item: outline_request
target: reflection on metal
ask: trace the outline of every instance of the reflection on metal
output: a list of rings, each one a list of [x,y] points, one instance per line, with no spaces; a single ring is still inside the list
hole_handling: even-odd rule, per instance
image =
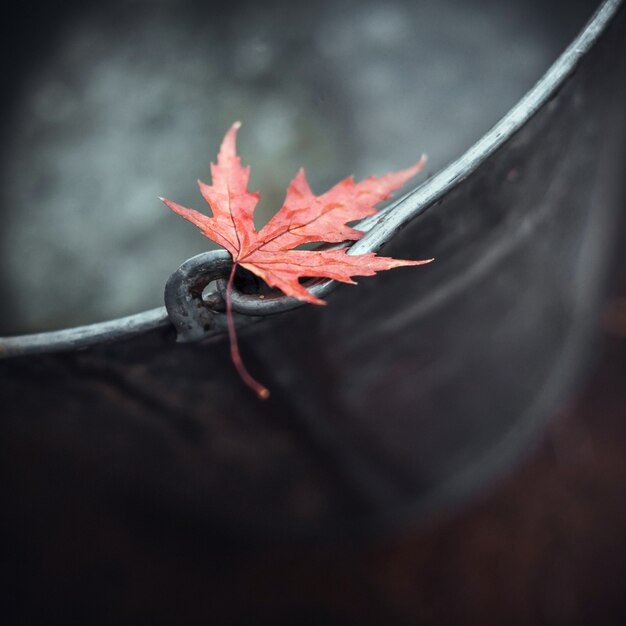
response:
[[[349,253],[357,255],[377,251],[409,222],[436,204],[474,171],[558,93],[610,22],[622,4],[622,0],[606,0],[583,31],[570,45],[542,78],[508,114],[463,155],[428,181],[389,206],[375,216],[363,220],[357,227],[367,232],[363,238],[351,246]],[[195,340],[226,332],[226,326],[220,303],[219,289],[208,299],[202,300],[202,289],[210,282],[224,276],[229,264],[228,253],[213,252],[196,256],[184,263],[168,282],[165,295],[166,306],[115,320],[63,330],[13,337],[0,338],[0,357],[71,350],[129,338],[153,329],[174,324],[182,341]],[[233,305],[238,325],[246,325],[260,317],[288,311],[300,307],[302,303],[292,298],[278,295],[260,297],[234,291]],[[325,296],[337,285],[332,281],[316,281],[312,289],[317,296]]]

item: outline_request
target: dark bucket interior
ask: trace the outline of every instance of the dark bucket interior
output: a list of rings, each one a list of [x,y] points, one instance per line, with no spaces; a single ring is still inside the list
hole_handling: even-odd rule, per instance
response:
[[[16,524],[26,506],[39,511],[41,522],[30,520],[28,541],[44,542],[45,517],[73,515],[86,500],[98,503],[103,515],[155,535],[193,542],[226,535],[242,538],[318,537],[362,530],[431,512],[463,499],[502,474],[539,433],[546,418],[580,375],[610,266],[613,228],[623,192],[616,163],[623,164],[618,121],[622,119],[616,58],[623,50],[623,21],[613,23],[551,100],[481,166],[393,239],[384,252],[400,258],[437,257],[432,267],[400,270],[336,290],[325,308],[302,308],[241,331],[242,350],[254,374],[272,389],[272,399],[261,403],[245,389],[231,367],[224,337],[194,345],[176,345],[171,327],[81,352],[26,356],[0,361],[3,459],[11,469],[7,489],[19,495],[10,523]],[[33,45],[20,67],[11,67],[0,172],[2,260],[0,334],[31,332],[101,320],[161,304],[164,281],[184,259],[207,248],[207,241],[159,205],[158,194],[201,208],[194,180],[205,177],[223,132],[236,119],[243,119],[240,150],[265,198],[261,221],[278,207],[288,180],[302,164],[318,192],[351,172],[360,177],[406,166],[428,151],[431,174],[455,158],[486,132],[542,75],[590,17],[596,3],[475,2],[423,4],[411,2],[232,5],[232,9],[165,3],[87,4],[49,16],[54,26],[33,32],[24,16],[14,25]]]

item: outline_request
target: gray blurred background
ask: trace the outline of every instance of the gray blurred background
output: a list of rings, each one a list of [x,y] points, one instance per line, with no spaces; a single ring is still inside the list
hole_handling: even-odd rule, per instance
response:
[[[252,188],[262,191],[256,222],[261,226],[280,206],[286,185],[301,165],[318,194],[349,173],[361,177],[409,166],[425,151],[429,156],[427,176],[466,150],[530,88],[583,25],[597,3],[506,3],[481,0],[438,2],[394,0],[384,2],[236,3],[229,7],[207,3],[154,1],[90,2],[45,9],[34,17],[25,10],[9,23],[19,36],[20,47],[13,46],[1,62],[8,85],[3,106],[0,170],[0,334],[40,331],[114,318],[162,304],[162,289],[169,275],[184,259],[214,246],[192,226],[170,213],[156,198],[162,195],[198,210],[208,211],[197,190],[195,179],[209,180],[209,162],[215,158],[222,136],[234,120],[243,121],[238,144],[244,163],[252,166]]]

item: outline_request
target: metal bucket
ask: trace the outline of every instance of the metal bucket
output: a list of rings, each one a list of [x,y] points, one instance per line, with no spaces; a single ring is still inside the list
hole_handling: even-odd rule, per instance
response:
[[[259,401],[241,383],[230,364],[222,314],[199,301],[199,287],[220,274],[223,256],[201,256],[203,272],[187,302],[209,327],[208,337],[196,343],[179,343],[164,307],[110,322],[62,331],[0,338],[0,391],[3,482],[15,504],[8,521],[16,526],[24,516],[71,515],[87,500],[97,503],[103,515],[146,530],[197,538],[232,536],[234,541],[346,536],[424,516],[462,502],[505,474],[541,433],[548,418],[584,372],[610,270],[615,227],[624,198],[624,14],[619,2],[608,0],[526,95],[468,150],[445,167],[446,151],[434,155],[439,171],[374,222],[354,251],[379,250],[399,258],[437,258],[430,267],[388,273],[330,293],[328,307],[290,307],[258,302],[254,294],[239,298],[240,343],[251,370],[273,390],[269,401]],[[14,295],[21,276],[14,272],[3,281],[3,325],[10,332],[22,316]],[[373,36],[382,59],[393,52],[394,31]],[[57,303],[27,293],[28,306],[42,310]],[[60,293],[72,284],[52,271],[49,279]],[[43,541],[39,522],[29,521],[30,540]],[[226,101],[219,107],[222,130],[231,120]],[[463,93],[447,93],[442,82],[442,98],[456,97],[463,108]],[[349,124],[350,106],[333,123]],[[403,96],[391,92],[381,109]],[[235,14],[221,17],[236,30]],[[39,254],[33,251],[8,251],[15,256]],[[482,63],[502,53],[490,49]],[[121,199],[132,190],[117,188]],[[403,103],[407,111],[421,103]],[[247,325],[251,315],[263,320]],[[77,293],[85,302],[94,295]]]

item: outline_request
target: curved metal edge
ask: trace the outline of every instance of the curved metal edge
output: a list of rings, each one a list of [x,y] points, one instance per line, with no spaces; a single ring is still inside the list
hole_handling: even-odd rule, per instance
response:
[[[622,4],[624,0],[605,0],[580,33],[542,77],[503,118],[461,156],[430,179],[380,211],[376,215],[363,219],[355,227],[367,233],[349,248],[348,254],[357,255],[377,251],[402,227],[434,205],[452,188],[462,182],[501,146],[507,141],[555,95],[566,81],[575,71],[581,60],[610,23]],[[294,309],[305,304],[295,299],[282,296],[260,300],[256,297],[233,294],[233,310],[244,315],[270,315]],[[334,288],[333,281],[323,281],[315,286],[314,292],[317,297],[324,297]]]
[[[605,30],[622,5],[623,0],[605,0],[581,32],[526,95],[490,130],[461,156],[425,183],[406,195],[393,205],[365,220],[366,224],[358,225],[362,230],[368,226],[366,235],[352,246],[349,254],[362,254],[366,252],[374,252],[390,239],[397,230],[438,201],[447,190],[465,180],[485,160],[511,137],[551,99],[574,72],[582,59]],[[376,222],[376,228],[371,227],[371,221]]]
[[[363,238],[350,247],[348,254],[356,255],[376,251],[407,223],[435,204],[445,193],[465,179],[514,134],[557,92],[610,23],[622,5],[624,0],[605,0],[580,33],[527,94],[489,131],[462,155],[429,180],[373,216],[360,222],[357,227],[366,232]],[[170,324],[166,308],[162,307],[134,315],[65,330],[12,337],[0,337],[0,358],[31,354],[78,349],[128,338]],[[300,301],[282,296],[262,298],[233,294],[233,310],[248,317],[280,313],[302,306]],[[311,288],[318,297],[325,295],[334,288],[334,281],[322,281]],[[212,334],[223,332],[220,328],[214,328]]]
[[[218,250],[199,254],[187,260],[171,275],[166,284],[164,295],[165,304],[168,315],[177,332],[177,342],[189,342],[199,340],[215,331],[224,330],[220,321],[221,315],[205,304],[202,295],[204,289],[210,282],[227,277],[232,265],[232,256],[225,250]]]
[[[306,304],[300,300],[279,293],[267,295],[249,295],[233,290],[231,296],[233,311],[244,316],[262,316],[275,315],[296,309]],[[340,285],[337,281],[328,279],[316,279],[303,284],[313,295],[319,298],[325,297]],[[225,284],[219,283],[218,290],[223,298],[224,296]]]
[[[226,315],[218,309],[223,308],[224,300],[219,289],[203,298],[203,291],[213,280],[222,286],[232,267],[232,256],[225,250],[217,250],[199,254],[187,260],[171,275],[166,284],[164,296],[166,310],[170,320],[176,330],[178,342],[184,343],[198,341],[227,331]],[[236,320],[239,326],[246,325],[259,321],[259,318],[237,316]]]
[[[63,330],[11,337],[0,337],[0,358],[19,356],[52,352],[83,349],[98,344],[112,342],[141,334],[157,328],[166,327],[171,324],[165,307],[159,307],[144,312],[113,320]]]

